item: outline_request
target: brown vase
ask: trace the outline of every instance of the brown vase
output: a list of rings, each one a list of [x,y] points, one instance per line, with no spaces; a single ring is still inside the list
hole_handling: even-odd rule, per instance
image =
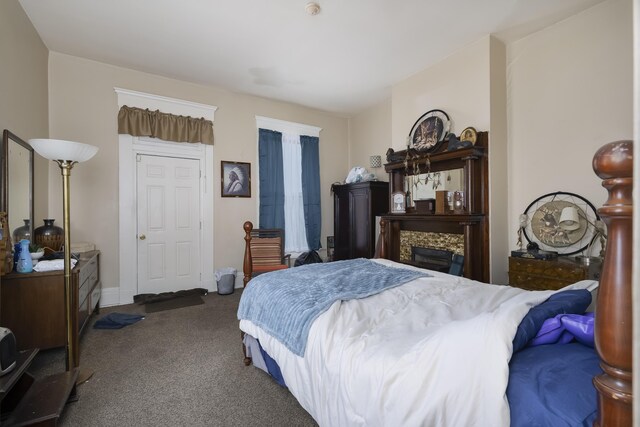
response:
[[[2,231],[0,234],[0,275],[3,275],[12,271],[13,267],[13,253],[12,248],[13,248],[10,236],[9,231],[7,216],[6,212],[0,212],[0,228]]]
[[[44,248],[49,248],[55,251],[60,251],[64,243],[64,232],[63,228],[54,225],[54,219],[44,219],[44,225],[39,227],[34,230],[34,239],[35,243]]]

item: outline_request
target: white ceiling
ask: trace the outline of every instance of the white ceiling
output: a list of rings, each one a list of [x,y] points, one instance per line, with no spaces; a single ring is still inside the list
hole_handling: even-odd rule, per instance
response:
[[[343,115],[351,115],[388,97],[392,85],[440,60],[456,50],[488,34],[493,34],[508,42],[566,18],[604,0],[317,0],[323,10],[312,17],[305,12],[306,0],[19,0],[49,50],[186,81],[225,88],[232,91],[286,101]]]

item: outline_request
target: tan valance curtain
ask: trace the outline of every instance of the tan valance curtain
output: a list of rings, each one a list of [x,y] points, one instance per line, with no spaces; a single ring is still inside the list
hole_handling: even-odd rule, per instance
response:
[[[169,141],[197,143],[201,142],[205,144],[213,145],[213,125],[212,121],[201,118],[196,118],[185,116],[181,116],[160,112],[159,110],[153,111],[132,107],[122,106],[118,114],[118,134],[129,134],[135,136],[148,136]]]

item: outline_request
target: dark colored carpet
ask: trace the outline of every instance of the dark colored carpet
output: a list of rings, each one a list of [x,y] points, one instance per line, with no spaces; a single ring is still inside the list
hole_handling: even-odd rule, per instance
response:
[[[80,370],[93,371],[93,377],[78,387],[79,400],[67,405],[58,424],[63,427],[124,426],[262,426],[313,426],[317,425],[287,390],[281,387],[266,374],[252,366],[246,368],[243,364],[242,348],[236,313],[242,291],[237,290],[234,294],[223,296],[213,293],[201,297],[205,303],[178,310],[169,310],[147,314],[144,320],[121,329],[111,330],[91,328],[96,319],[111,312],[140,313],[141,306],[136,304],[102,309],[100,314],[91,318],[80,340]],[[40,351],[29,372],[38,377],[64,371],[64,349]]]
[[[197,305],[204,304],[204,302],[199,295],[188,295],[166,300],[157,302],[147,302],[145,305],[145,313],[153,313],[161,311],[187,307]]]

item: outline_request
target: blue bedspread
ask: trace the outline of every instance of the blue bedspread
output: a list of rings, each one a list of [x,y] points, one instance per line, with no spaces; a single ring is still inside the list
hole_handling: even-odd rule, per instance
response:
[[[576,342],[568,344],[556,344],[528,347],[514,355],[511,361],[507,394],[510,407],[512,427],[528,427],[591,426],[596,417],[597,405],[597,394],[592,382],[593,377],[602,373],[597,354],[594,349]]]
[[[261,275],[254,278],[243,292],[238,311],[238,318],[249,320],[276,338],[296,355],[304,356],[308,334],[313,321],[336,301],[368,297],[387,289],[401,285],[420,277],[430,276],[420,271],[390,267],[365,259],[357,259],[320,264],[311,264]]]

